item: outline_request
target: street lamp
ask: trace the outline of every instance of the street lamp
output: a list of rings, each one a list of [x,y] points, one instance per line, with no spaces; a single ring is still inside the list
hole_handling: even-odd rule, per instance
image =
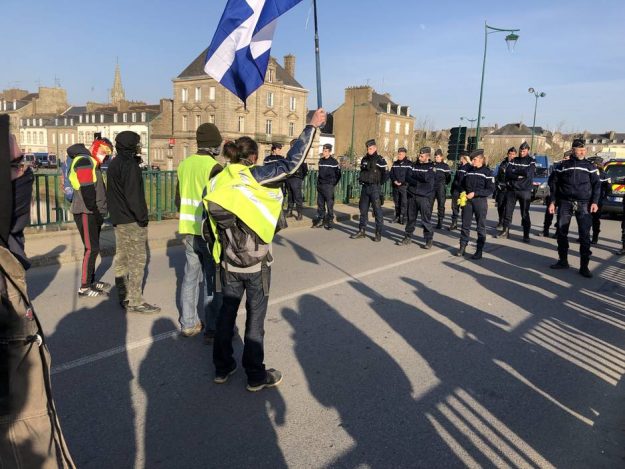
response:
[[[481,119],[482,102],[486,56],[488,35],[493,33],[502,32],[506,32],[508,33],[505,38],[506,43],[509,51],[513,51],[519,36],[517,33],[521,29],[509,29],[495,28],[487,25],[485,21],[485,34],[484,51],[482,72],[479,103],[476,132],[476,145],[479,145],[479,138]]]
[[[535,104],[533,122],[531,136],[531,151],[533,151],[535,155],[537,153],[536,152],[533,145],[534,141],[535,127],[536,120],[537,104],[539,98],[544,98],[547,94],[543,92],[538,92],[532,87],[531,86],[528,90],[529,94],[534,94],[535,98]]]
[[[466,117],[460,117],[460,119],[461,121],[466,120],[470,122],[470,131],[472,134],[473,124],[479,119],[475,118],[471,119]],[[486,116],[481,116],[482,121],[485,117]]]

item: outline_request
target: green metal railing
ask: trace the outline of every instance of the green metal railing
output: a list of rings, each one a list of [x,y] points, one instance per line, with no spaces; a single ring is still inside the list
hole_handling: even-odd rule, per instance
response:
[[[61,173],[36,173],[33,188],[33,204],[31,210],[31,226],[58,225],[73,221],[73,217],[70,212],[70,203],[65,200],[63,193],[63,181]],[[145,195],[150,219],[159,220],[176,217],[175,197],[176,183],[176,171],[143,171],[143,178],[145,189]],[[335,190],[335,200],[340,203],[347,203],[359,197],[361,186],[358,181],[359,171],[355,170],[344,170],[340,181]],[[316,205],[317,195],[317,170],[310,170],[303,182],[303,191],[305,204],[312,206]],[[386,199],[392,198],[392,191],[390,182],[386,182],[383,186],[383,194]]]

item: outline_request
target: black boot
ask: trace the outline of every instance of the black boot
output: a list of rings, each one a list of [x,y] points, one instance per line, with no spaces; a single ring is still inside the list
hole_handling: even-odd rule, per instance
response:
[[[398,215],[396,215],[393,221],[393,223],[400,223],[400,216]]]
[[[541,232],[538,233],[538,236],[541,237],[541,236],[547,238],[549,237],[549,228],[545,229]]]
[[[476,251],[472,257],[472,259],[477,260],[482,259],[483,249],[485,243],[485,239],[478,237],[477,243],[477,247]]]
[[[293,217],[293,210],[290,208],[289,208],[285,216],[288,218]]]
[[[564,269],[568,269],[569,267],[567,256],[566,254],[560,254],[559,256],[559,260],[554,264],[550,266],[551,269],[560,270]]]
[[[428,250],[432,248],[433,244],[433,239],[431,238],[429,239],[427,239],[424,245],[421,246],[422,248]]]
[[[382,238],[381,231],[376,230],[375,235],[373,241],[376,242],[380,242]]]
[[[322,227],[323,223],[323,219],[319,217],[318,217],[314,219],[311,228],[318,228]]]
[[[324,228],[327,230],[332,230],[333,228],[333,218],[331,217],[326,217],[326,219],[324,221]]]
[[[401,241],[396,242],[397,245],[401,245],[406,246],[411,244],[411,235],[405,234]]]
[[[448,228],[448,231],[453,231],[457,229],[457,223],[454,219],[454,222],[453,220]]]
[[[402,216],[400,216],[399,223],[401,225],[405,225],[406,223],[406,218]]]
[[[460,243],[460,245],[459,249],[456,253],[455,256],[460,257],[464,256],[466,249],[467,244],[465,243]]]
[[[126,308],[127,304],[128,304],[128,300],[126,299],[127,295],[126,278],[124,277],[115,277],[115,284],[118,294],[119,303],[122,308]]]
[[[592,278],[592,274],[589,269],[589,257],[581,257],[579,273],[584,277],[587,278]]]
[[[366,238],[366,234],[364,229],[359,229],[359,231],[351,235],[350,234],[350,239],[362,239]]]
[[[442,222],[443,221],[439,220],[436,226],[436,229],[442,229]]]
[[[505,227],[497,233],[497,238],[508,239],[509,237],[509,228]]]
[[[598,238],[599,234],[597,233],[593,233],[591,240],[591,244],[597,244],[598,242]]]
[[[529,230],[525,231],[524,230],[523,241],[523,242],[528,244],[530,243],[530,239]]]
[[[303,218],[303,217],[302,213],[300,209],[297,209],[296,212],[295,218],[297,221],[301,221]]]

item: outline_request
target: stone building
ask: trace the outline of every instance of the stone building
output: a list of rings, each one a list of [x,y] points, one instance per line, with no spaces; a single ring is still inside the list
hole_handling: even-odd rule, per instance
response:
[[[532,129],[521,123],[509,123],[488,134],[483,134],[482,143],[486,154],[492,159],[498,160],[504,157],[508,149],[514,146],[518,149],[521,143],[526,142],[531,145],[532,137]],[[530,150],[532,154],[545,154],[550,148],[544,131],[540,128],[536,128],[534,135],[534,147]]]
[[[241,136],[252,136],[259,144],[259,156],[261,160],[269,153],[272,142],[280,142],[288,147],[288,142],[299,135],[305,124],[308,92],[295,78],[295,57],[291,55],[284,56],[284,67],[279,64],[275,58],[270,58],[264,84],[248,97],[246,106],[232,93],[204,72],[204,67],[206,54],[206,49],[173,80],[173,135],[168,134],[168,117],[163,115],[159,124],[159,141],[152,142],[160,157],[162,151],[166,156],[170,140],[174,142],[171,154],[174,168],[183,159],[196,151],[195,131],[200,124],[207,122],[215,123],[225,139],[233,140]]]
[[[612,131],[600,134],[595,134],[587,132],[579,136],[584,139],[587,150],[589,155],[595,155],[599,154],[605,158],[614,157],[621,157],[625,156],[625,133],[620,133]]]
[[[42,117],[50,117],[61,114],[69,108],[66,91],[62,88],[58,87],[39,87],[38,93],[30,93],[26,90],[14,89],[9,89],[5,90],[0,93],[0,113],[7,113],[10,117],[11,132],[18,134],[20,129],[20,123],[24,117],[30,118],[35,116]]]
[[[332,113],[334,118],[333,130],[336,140],[335,155],[340,156],[347,155],[353,158],[363,155],[366,151],[365,142],[372,138],[376,139],[379,153],[387,158],[390,162],[397,154],[397,148],[406,147],[410,155],[414,152],[414,132],[415,118],[411,116],[409,106],[403,106],[394,102],[388,93],[378,94],[371,86],[360,86],[345,88],[345,101]]]

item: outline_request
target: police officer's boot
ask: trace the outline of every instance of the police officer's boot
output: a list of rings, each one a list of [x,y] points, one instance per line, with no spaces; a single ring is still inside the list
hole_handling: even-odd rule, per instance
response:
[[[311,228],[320,228],[323,224],[323,219],[320,217],[316,217],[313,221]]]
[[[579,272],[583,277],[588,278],[592,278],[592,274],[589,269],[589,257],[585,256],[582,256],[580,262],[580,267]]]
[[[293,217],[293,212],[292,208],[289,208],[287,211],[286,215],[284,215],[288,218]]]
[[[424,245],[420,246],[424,249],[428,250],[432,248],[433,244],[433,240],[434,239],[430,238],[426,240]]]
[[[395,219],[394,217],[393,223],[400,223],[401,218],[399,217],[401,216],[396,214]]]
[[[359,231],[351,235],[350,234],[350,239],[362,239],[366,238],[366,234],[364,229],[359,229]]]
[[[324,221],[324,228],[327,230],[332,230],[333,228],[333,217],[327,216]]]
[[[436,229],[442,229],[442,221],[439,217],[438,222],[436,226]]]
[[[560,270],[569,268],[568,260],[566,252],[559,252],[559,260],[554,264],[550,266],[551,269]]]
[[[395,244],[400,245],[404,245],[404,246],[412,244],[411,243],[411,235],[407,234],[405,234],[401,241],[399,241]]]
[[[498,238],[507,239],[509,238],[509,228],[507,227],[505,227],[497,233],[497,236]]]
[[[405,225],[406,224],[406,220],[404,216],[400,216],[399,220],[399,224],[401,225]]]
[[[373,241],[375,242],[379,242],[381,241],[382,237],[381,231],[376,230],[375,235]]]
[[[530,242],[529,230],[524,230],[523,241],[525,243],[529,244]]]
[[[460,257],[464,256],[466,249],[467,244],[465,243],[460,243],[459,249],[456,253],[455,255],[458,257]]]
[[[296,213],[295,218],[297,221],[301,221],[303,219],[303,215],[302,214],[301,209],[296,209]]]
[[[596,244],[598,243],[598,239],[599,233],[594,231],[591,240],[591,244]]]
[[[544,228],[543,231],[538,233],[538,236],[541,237],[541,236],[547,238],[549,237],[549,228]]]
[[[115,277],[115,284],[117,291],[118,295],[119,303],[122,308],[126,308],[127,304],[128,304],[128,300],[126,299],[127,295],[126,278],[124,277]]]
[[[485,239],[478,237],[477,243],[477,247],[476,251],[472,257],[473,260],[477,260],[482,259],[483,248],[485,243]]]
[[[457,229],[457,221],[455,220],[453,220],[448,228],[448,231],[453,231]]]

